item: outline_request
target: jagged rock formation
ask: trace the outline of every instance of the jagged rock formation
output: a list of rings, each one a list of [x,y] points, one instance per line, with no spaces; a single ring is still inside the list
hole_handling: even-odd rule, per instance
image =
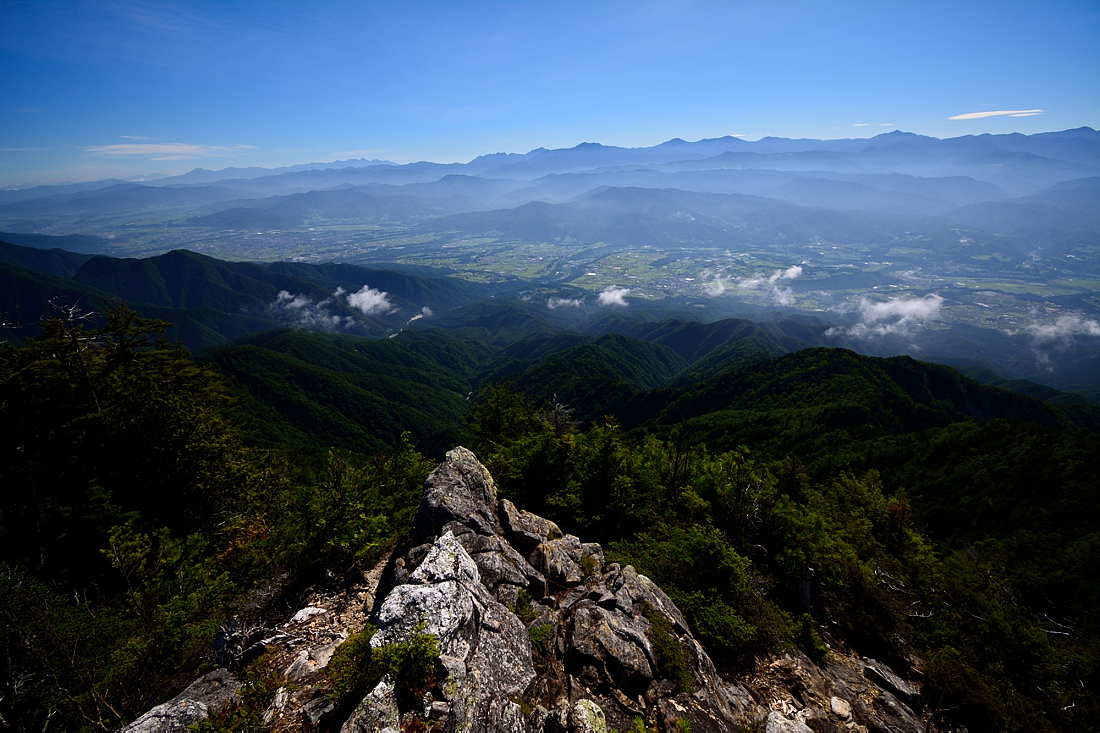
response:
[[[498,500],[492,478],[470,451],[458,447],[430,477],[410,537],[395,554],[391,573],[383,580],[388,592],[378,594],[376,645],[405,641],[418,626],[438,637],[449,684],[443,684],[444,703],[434,708],[443,730],[600,730],[629,728],[634,717],[691,721],[693,731],[728,730],[755,716],[755,704],[746,689],[722,680],[675,605],[656,585],[630,567],[604,563],[602,547],[562,533],[555,524]],[[663,678],[648,615],[659,614],[667,621],[695,682],[695,692],[677,691],[675,682]],[[354,723],[346,730],[369,730]]]
[[[292,618],[253,643],[268,649],[283,685],[277,690],[262,720],[274,730],[340,729],[348,732],[394,732],[418,718],[439,731],[629,731],[637,718],[660,730],[729,731],[752,727],[773,733],[819,730],[923,731],[919,692],[882,663],[848,656],[837,650],[820,667],[798,653],[760,662],[756,672],[738,683],[722,678],[674,603],[654,583],[631,567],[606,562],[601,546],[564,533],[553,523],[498,499],[492,477],[469,450],[456,447],[428,479],[411,532],[390,557],[351,587],[314,594]],[[402,709],[392,682],[385,678],[350,712],[340,713],[327,695],[322,670],[343,638],[364,628],[369,617],[376,627],[372,647],[409,641],[415,633],[434,634],[440,654],[433,688],[411,709]],[[160,729],[181,729],[207,716],[197,695],[188,693],[203,680],[134,723],[131,730],[152,730],[148,721],[159,721]],[[219,700],[232,699],[231,679],[221,671],[227,692]]]

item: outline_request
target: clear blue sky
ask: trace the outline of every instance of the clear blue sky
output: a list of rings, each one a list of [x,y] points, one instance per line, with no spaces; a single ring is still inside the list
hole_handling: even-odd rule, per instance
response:
[[[651,145],[677,136],[689,140],[726,135],[835,138],[865,137],[894,128],[942,137],[985,132],[1034,132],[1100,125],[1100,2],[924,2],[527,2],[104,2],[0,0],[0,186],[252,165],[270,166],[363,157],[395,160],[465,161],[483,153],[569,146],[586,141],[625,146]],[[968,113],[1043,110],[1030,116],[948,119]]]

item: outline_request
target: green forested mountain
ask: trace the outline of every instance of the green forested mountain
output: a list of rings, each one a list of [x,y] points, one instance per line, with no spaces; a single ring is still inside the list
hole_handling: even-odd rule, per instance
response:
[[[145,259],[92,256],[0,243],[0,311],[15,330],[0,331],[1,337],[17,340],[36,333],[38,321],[57,315],[49,301],[103,314],[106,304],[127,302],[149,316],[169,321],[168,335],[194,350],[224,345],[244,335],[291,324],[326,331],[340,331],[378,337],[396,333],[410,320],[435,308],[452,308],[491,294],[494,288],[418,271],[369,269],[351,265],[259,264],[224,261],[181,249]],[[366,290],[368,297],[357,305],[353,298]]]
[[[91,256],[56,248],[42,249],[22,246],[1,240],[4,234],[0,234],[0,263],[19,265],[44,274],[60,277],[72,277]]]
[[[406,430],[434,453],[451,447],[445,444],[460,426],[475,383],[475,376],[493,352],[484,344],[450,338],[444,335],[408,332],[380,341],[286,329],[249,336],[230,347],[212,352],[203,361],[217,365],[242,396],[237,412],[250,427],[256,441],[268,446],[290,446],[311,452],[334,446],[375,454],[397,441]]]

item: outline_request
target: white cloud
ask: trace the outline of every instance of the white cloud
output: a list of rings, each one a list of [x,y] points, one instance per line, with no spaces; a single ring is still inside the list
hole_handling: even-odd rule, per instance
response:
[[[729,278],[725,278],[720,275],[716,275],[714,279],[703,283],[704,292],[711,297],[715,297],[723,294],[726,290],[730,282]]]
[[[234,146],[220,146],[178,143],[125,143],[112,145],[90,146],[83,149],[87,152],[111,156],[145,156],[152,160],[180,160],[211,157],[222,157],[245,150],[255,149],[255,146],[241,144]]]
[[[583,300],[579,299],[570,299],[564,298],[552,297],[548,299],[547,304],[548,308],[552,310],[561,307],[579,307],[583,306]]]
[[[869,126],[870,123],[856,123],[852,126],[859,127]]]
[[[743,278],[737,282],[738,287],[747,290],[762,290],[764,294],[770,296],[779,305],[786,306],[792,304],[793,294],[790,288],[781,287],[782,282],[796,279],[801,276],[803,270],[801,266],[793,266],[784,270],[778,270],[770,276],[759,275],[747,278]],[[724,286],[719,279],[718,285],[724,289]]]
[[[427,306],[423,306],[421,309],[421,314],[425,317],[429,317],[433,315],[433,310]]]
[[[357,292],[352,294],[347,297],[348,304],[360,311],[365,315],[372,315],[388,313],[395,309],[388,299],[388,293],[371,288],[366,284]]]
[[[354,319],[328,313],[325,308],[333,302],[331,298],[327,298],[318,303],[311,298],[303,294],[293,295],[284,290],[278,293],[276,298],[270,305],[277,318],[302,327],[330,332],[354,326]]]
[[[923,321],[937,316],[945,299],[936,294],[930,294],[920,298],[900,297],[881,302],[870,301],[866,298],[861,298],[859,304],[860,319],[858,323],[848,328],[834,327],[825,332],[825,336],[846,336],[859,339],[891,335],[910,335],[920,327]]]
[[[630,288],[622,288],[614,286],[610,286],[599,294],[598,299],[599,306],[627,306],[628,304],[624,297],[630,292]]]
[[[950,120],[966,120],[979,119],[997,116],[1022,117],[1039,115],[1044,111],[1040,109],[1033,109],[1029,110],[1005,110],[967,113],[947,118]]]
[[[1094,320],[1086,320],[1079,314],[1062,315],[1051,323],[1033,323],[1028,326],[1027,330],[1035,344],[1044,344],[1057,341],[1067,345],[1076,336],[1100,336],[1100,323]]]

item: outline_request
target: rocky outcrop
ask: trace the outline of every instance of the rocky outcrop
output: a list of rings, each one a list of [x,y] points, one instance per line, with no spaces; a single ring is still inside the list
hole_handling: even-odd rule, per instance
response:
[[[651,581],[631,568],[604,562],[602,547],[563,533],[557,525],[498,499],[491,476],[468,449],[456,448],[429,478],[409,540],[397,551],[374,613],[378,630],[372,645],[408,641],[417,629],[436,635],[442,656],[440,700],[433,703],[434,725],[445,731],[482,730],[544,731],[629,729],[635,717],[674,726],[681,720],[690,722],[694,731],[722,731],[763,716],[747,690],[720,677],[675,604]],[[660,614],[683,653],[693,682],[687,690],[666,678],[655,652],[653,614]],[[351,720],[346,730],[381,730]],[[363,714],[360,720],[381,720],[381,706],[376,714]]]
[[[447,731],[627,731],[640,719],[657,730],[725,731],[749,728],[781,733],[812,730],[923,731],[919,691],[883,663],[848,655],[837,646],[821,666],[796,653],[760,662],[755,673],[735,682],[721,677],[679,609],[659,587],[632,567],[606,562],[601,546],[564,533],[555,523],[521,510],[497,496],[492,477],[469,450],[456,447],[428,479],[411,532],[390,558],[356,582],[310,595],[306,605],[275,629],[264,630],[245,650],[262,648],[282,683],[262,719],[273,730],[397,731],[402,728]],[[434,677],[412,702],[386,677],[361,699],[340,708],[330,699],[322,671],[345,637],[364,628],[368,620],[376,626],[372,647],[408,642],[419,632],[435,635],[439,653]],[[204,719],[212,703],[197,692],[196,685],[134,722],[132,730],[153,730],[150,721],[179,720],[176,730]],[[666,670],[668,648],[679,649],[682,666]],[[228,700],[236,693],[235,680],[220,670]]]

